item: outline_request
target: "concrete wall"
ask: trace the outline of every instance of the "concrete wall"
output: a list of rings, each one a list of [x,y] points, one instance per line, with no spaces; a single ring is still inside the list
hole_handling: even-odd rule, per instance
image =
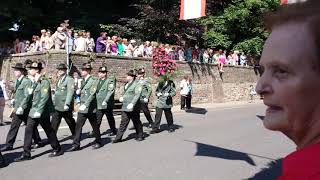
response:
[[[223,82],[220,76],[217,67],[218,66],[205,64],[190,64],[183,62],[178,62],[179,66],[179,70],[177,76],[174,80],[178,88],[179,82],[185,74],[193,78],[193,103],[210,103],[236,101],[247,100],[249,99],[249,86],[254,85],[257,81],[258,77],[254,72],[252,68],[246,67],[241,67],[225,66],[223,76],[222,74]],[[107,56],[103,54],[85,53],[72,53],[70,57],[75,66],[75,70],[85,62],[92,61],[93,68],[93,73],[96,74],[99,67],[104,63],[108,66],[109,73],[117,75],[117,87],[116,98],[120,97],[121,88],[125,82],[126,74],[128,70],[135,68],[145,67],[146,71],[146,76],[152,78],[153,88],[155,87],[157,80],[152,74],[151,59],[139,58],[132,58],[113,56]],[[26,59],[40,59],[47,64],[44,70],[53,83],[57,80],[56,71],[55,67],[60,63],[66,62],[66,55],[64,51],[52,51],[48,52],[26,53],[13,55],[5,57],[0,57],[1,73],[1,77],[7,80],[7,81],[14,80],[13,72],[11,66],[17,62],[23,63]],[[178,104],[180,99],[179,94],[175,97],[175,104]]]

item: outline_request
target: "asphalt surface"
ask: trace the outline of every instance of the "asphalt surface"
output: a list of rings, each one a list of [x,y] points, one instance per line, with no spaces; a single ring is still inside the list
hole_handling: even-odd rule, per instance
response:
[[[15,150],[2,153],[10,165],[0,170],[0,180],[7,180],[107,180],[187,180],[228,180],[251,179],[273,179],[271,175],[275,176],[279,171],[280,166],[277,160],[294,151],[295,146],[283,134],[265,130],[261,121],[256,115],[264,115],[264,106],[259,104],[232,105],[215,107],[208,105],[202,105],[190,112],[178,111],[174,113],[175,123],[178,129],[173,133],[168,133],[165,129],[162,133],[147,136],[145,141],[137,142],[133,139],[135,130],[131,129],[132,123],[124,136],[127,140],[118,144],[111,144],[112,137],[102,135],[104,145],[101,149],[93,150],[90,143],[94,140],[86,135],[91,129],[88,120],[83,129],[82,151],[67,152],[62,156],[54,158],[48,158],[51,149],[49,145],[32,152],[33,160],[17,163],[12,161],[22,153],[21,147],[23,143],[24,127],[21,127],[15,146]],[[70,148],[72,141],[68,138],[70,132],[63,120],[58,136],[64,149]],[[0,127],[0,143],[4,143],[9,126]],[[101,131],[104,132],[109,128],[105,120],[102,124]],[[45,134],[40,128],[40,134],[42,138],[47,139]],[[149,128],[144,128],[145,133],[149,134]],[[117,127],[119,124],[119,117],[117,117]],[[163,116],[162,125],[166,122]],[[143,115],[142,121],[147,122]],[[165,124],[161,128],[166,129]]]

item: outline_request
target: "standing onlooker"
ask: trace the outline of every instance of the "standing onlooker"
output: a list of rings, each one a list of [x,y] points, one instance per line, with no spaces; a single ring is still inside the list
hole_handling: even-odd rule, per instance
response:
[[[55,47],[55,51],[56,50],[64,49],[65,47],[66,40],[67,36],[66,35],[63,31],[63,28],[62,27],[58,27],[56,32],[54,33],[53,38]]]
[[[96,43],[96,52],[99,53],[104,53],[106,50],[106,42],[105,42],[107,39],[106,33],[105,32],[101,32],[100,35],[101,36],[97,38]]]
[[[186,99],[189,91],[188,86],[188,77],[186,76],[185,75],[183,79],[180,83],[180,87],[181,103],[181,110],[184,110],[186,105]]]
[[[44,50],[46,46],[46,41],[47,33],[46,35],[47,31],[44,29],[41,30],[40,43],[40,49],[41,47],[40,51]]]
[[[73,50],[74,44],[74,38],[72,36],[72,30],[68,30],[67,35],[66,33],[67,38],[66,43],[68,44],[66,45],[68,53],[72,52],[74,49]]]
[[[29,52],[30,50],[30,41],[26,40],[24,44],[25,44],[24,48],[22,52]]]
[[[209,63],[209,55],[207,50],[205,50],[203,54],[203,63],[207,63],[205,64]]]
[[[146,41],[145,43],[144,52],[145,57],[152,57],[153,50],[153,46],[152,48],[150,41]]]
[[[24,47],[23,41],[22,43],[19,39],[20,38],[16,38],[16,40],[14,42],[14,47],[15,53],[21,53],[23,51]]]
[[[187,109],[191,109],[192,94],[193,90],[192,84],[192,80],[190,77],[188,80],[188,94],[186,100],[186,107]]]
[[[223,67],[226,63],[226,57],[223,51],[221,50],[219,50],[219,60],[218,61],[219,65],[218,63],[219,72],[224,72],[223,69]]]
[[[9,99],[8,98],[6,91],[5,85],[5,81],[2,79],[0,79],[0,126],[3,126],[4,124],[3,118],[3,114],[5,106],[5,101]]]
[[[233,66],[237,65],[237,64],[239,60],[239,55],[238,57],[239,51],[234,51],[232,55],[232,65],[235,65]]]
[[[86,32],[86,37],[87,47],[87,51],[90,52],[94,52],[95,43],[93,38],[91,37],[91,33],[90,32]]]
[[[120,38],[119,38],[117,39],[117,43],[118,55],[123,56],[124,54],[124,47],[122,43],[122,39]]]
[[[46,50],[51,50],[54,46],[53,37],[52,39],[51,31],[49,30],[46,31],[45,44],[43,49]]]
[[[245,66],[247,62],[245,61],[247,61],[247,57],[244,53],[243,51],[240,56],[240,64],[241,66]]]
[[[133,56],[133,52],[135,51],[135,45],[136,41],[134,40],[130,40],[130,42],[127,48],[126,52],[126,56],[131,57]]]
[[[113,36],[112,39],[113,40],[109,42],[111,42],[110,47],[111,55],[118,55],[118,51],[117,40],[118,37],[117,36]]]
[[[128,47],[127,43],[128,43],[127,39],[124,38],[122,41],[122,45],[124,50],[124,56],[127,56]]]
[[[79,38],[75,39],[74,43],[76,53],[77,52],[86,52],[87,50],[87,42],[85,38],[82,36],[84,35],[83,32],[79,32],[78,35],[78,37]]]
[[[179,47],[178,53],[178,57],[179,61],[184,61],[185,59],[184,53],[185,55],[185,53],[183,48],[181,47]]]
[[[187,62],[191,63],[192,61],[192,48],[189,47],[186,52],[186,58]]]
[[[30,51],[32,52],[36,52],[40,51],[41,47],[40,48],[40,43],[39,36],[33,35],[32,38],[32,44],[30,46]]]

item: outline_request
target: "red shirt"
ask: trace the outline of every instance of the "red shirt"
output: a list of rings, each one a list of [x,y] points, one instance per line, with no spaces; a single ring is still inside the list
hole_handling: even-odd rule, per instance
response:
[[[320,180],[320,143],[312,145],[311,145],[307,147],[300,150],[294,152],[289,155],[283,160],[282,171],[282,176],[277,179],[280,180]]]

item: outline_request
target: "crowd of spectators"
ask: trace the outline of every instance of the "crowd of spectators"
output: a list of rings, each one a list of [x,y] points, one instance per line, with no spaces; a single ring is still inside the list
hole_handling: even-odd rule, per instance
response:
[[[50,30],[44,29],[40,31],[41,35],[33,35],[31,41],[27,40],[21,40],[18,38],[14,41],[13,45],[1,46],[0,44],[0,54],[9,54],[29,52],[35,52],[53,50],[66,50],[69,52],[73,51],[78,52],[91,52],[102,53],[110,55],[133,57],[143,57],[148,58],[152,57],[153,49],[156,47],[163,47],[171,59],[190,62],[201,63],[218,64],[220,72],[223,72],[223,66],[227,64],[230,65],[239,65],[244,66],[253,65],[244,53],[237,51],[216,50],[209,48],[205,49],[201,49],[196,46],[194,47],[184,47],[175,45],[163,44],[159,44],[153,41],[152,42],[148,41],[143,42],[139,40],[130,39],[130,40],[116,36],[110,36],[105,32],[101,32],[99,37],[95,40],[92,37],[90,31],[73,31],[69,26],[68,21],[64,21],[56,30],[53,34]]]

